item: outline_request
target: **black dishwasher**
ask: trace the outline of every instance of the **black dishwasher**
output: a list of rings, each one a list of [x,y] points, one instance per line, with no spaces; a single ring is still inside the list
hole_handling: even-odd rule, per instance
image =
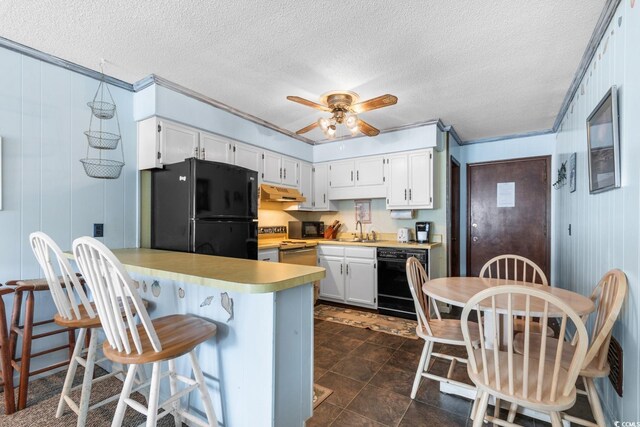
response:
[[[427,271],[428,253],[427,249],[414,249],[386,248],[382,247],[377,249],[378,279],[378,312],[382,314],[411,319],[416,320],[416,313],[414,304],[409,287],[406,274],[406,260],[411,257],[416,257]]]

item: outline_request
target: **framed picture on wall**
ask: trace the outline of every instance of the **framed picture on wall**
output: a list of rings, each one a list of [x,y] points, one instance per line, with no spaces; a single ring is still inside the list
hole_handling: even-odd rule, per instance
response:
[[[576,153],[572,153],[570,156],[569,161],[569,178],[570,192],[572,193],[576,191]]]
[[[595,108],[587,119],[588,161],[590,194],[598,193],[620,187],[620,167],[619,132],[617,90],[617,86],[612,86]]]
[[[371,200],[355,200],[355,211],[356,221],[359,221],[363,224],[371,224]]]

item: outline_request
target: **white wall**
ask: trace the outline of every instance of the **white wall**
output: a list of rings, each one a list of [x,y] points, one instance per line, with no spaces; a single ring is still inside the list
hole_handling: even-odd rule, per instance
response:
[[[51,235],[64,250],[70,250],[73,238],[93,233],[93,223],[104,223],[104,243],[113,248],[135,246],[137,241],[137,198],[136,135],[132,112],[132,94],[119,89],[111,88],[118,108],[125,152],[125,167],[120,178],[116,180],[97,180],[86,176],[79,160],[86,155],[87,141],[83,133],[89,126],[90,111],[86,103],[92,100],[99,82],[61,68],[0,48],[0,135],[2,139],[3,174],[2,178],[3,208],[0,212],[0,283],[12,279],[25,279],[41,277],[41,273],[28,243],[28,235],[34,231],[41,230]],[[43,293],[36,300],[37,318],[53,313],[54,309],[49,296]],[[9,313],[12,305],[8,297],[5,301]],[[40,342],[35,345],[34,352],[47,343]],[[43,361],[35,361],[35,367]]]
[[[458,146],[451,141],[450,149],[451,155],[461,163],[460,176],[460,193],[461,197],[460,210],[460,246],[460,270],[462,275],[466,274],[467,221],[467,164],[521,158],[552,155],[551,176],[552,182],[556,179],[557,169],[554,158],[555,146],[555,134],[544,134],[542,135],[507,139],[490,142]],[[551,235],[551,269],[553,275],[554,265],[554,236]],[[551,229],[553,229],[555,198],[554,190],[552,190],[551,197],[552,222]]]
[[[134,95],[135,117],[137,121],[154,115],[162,117],[243,142],[288,155],[303,160],[311,162],[313,158],[313,147],[310,145],[273,130],[240,117],[173,90],[155,84]]]
[[[556,226],[555,230],[558,278],[563,285],[582,294],[590,294],[600,277],[611,268],[621,268],[629,279],[629,295],[613,334],[620,342],[624,351],[624,398],[617,397],[607,378],[598,383],[605,408],[614,421],[640,421],[640,400],[639,323],[638,310],[640,302],[639,282],[640,196],[640,122],[638,118],[640,114],[640,4],[631,9],[630,2],[623,1],[601,43],[577,94],[573,99],[559,131],[556,152],[559,160],[565,161],[573,151],[577,153],[577,191],[570,194],[568,186],[557,192]],[[586,118],[609,88],[614,84],[619,87],[620,129],[622,188],[595,195],[589,194],[586,128]],[[567,235],[569,223],[572,227],[572,236]]]
[[[391,132],[383,133],[373,138],[363,136],[356,138],[338,141],[323,143],[314,146],[313,153],[313,162],[321,162],[363,156],[372,155],[434,147],[436,146],[439,138],[442,138],[442,133],[435,124]]]

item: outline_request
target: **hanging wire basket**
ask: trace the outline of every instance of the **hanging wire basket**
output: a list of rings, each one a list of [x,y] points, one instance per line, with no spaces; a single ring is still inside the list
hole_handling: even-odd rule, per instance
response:
[[[116,108],[115,104],[109,102],[99,101],[94,101],[86,103],[91,108],[93,115],[99,119],[107,120],[113,118],[115,113]]]
[[[118,179],[125,163],[120,161],[94,158],[86,158],[80,160],[83,165],[86,174],[90,177],[102,179]]]
[[[120,134],[109,133],[111,132],[95,131],[85,131],[84,133],[86,136],[89,144],[92,148],[101,149],[106,149],[111,150],[116,149],[121,138]]]

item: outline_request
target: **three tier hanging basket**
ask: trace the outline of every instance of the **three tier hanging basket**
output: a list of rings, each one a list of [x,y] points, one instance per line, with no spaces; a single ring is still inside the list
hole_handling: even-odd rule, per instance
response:
[[[115,102],[108,86],[105,82],[104,73],[92,101],[87,103],[91,111],[89,130],[84,132],[88,142],[86,157],[80,160],[86,173],[89,177],[101,179],[117,179],[121,174],[124,164],[124,154],[119,121]],[[115,118],[117,132],[105,131],[106,121]],[[120,159],[106,158],[107,153],[116,153],[119,144]]]

